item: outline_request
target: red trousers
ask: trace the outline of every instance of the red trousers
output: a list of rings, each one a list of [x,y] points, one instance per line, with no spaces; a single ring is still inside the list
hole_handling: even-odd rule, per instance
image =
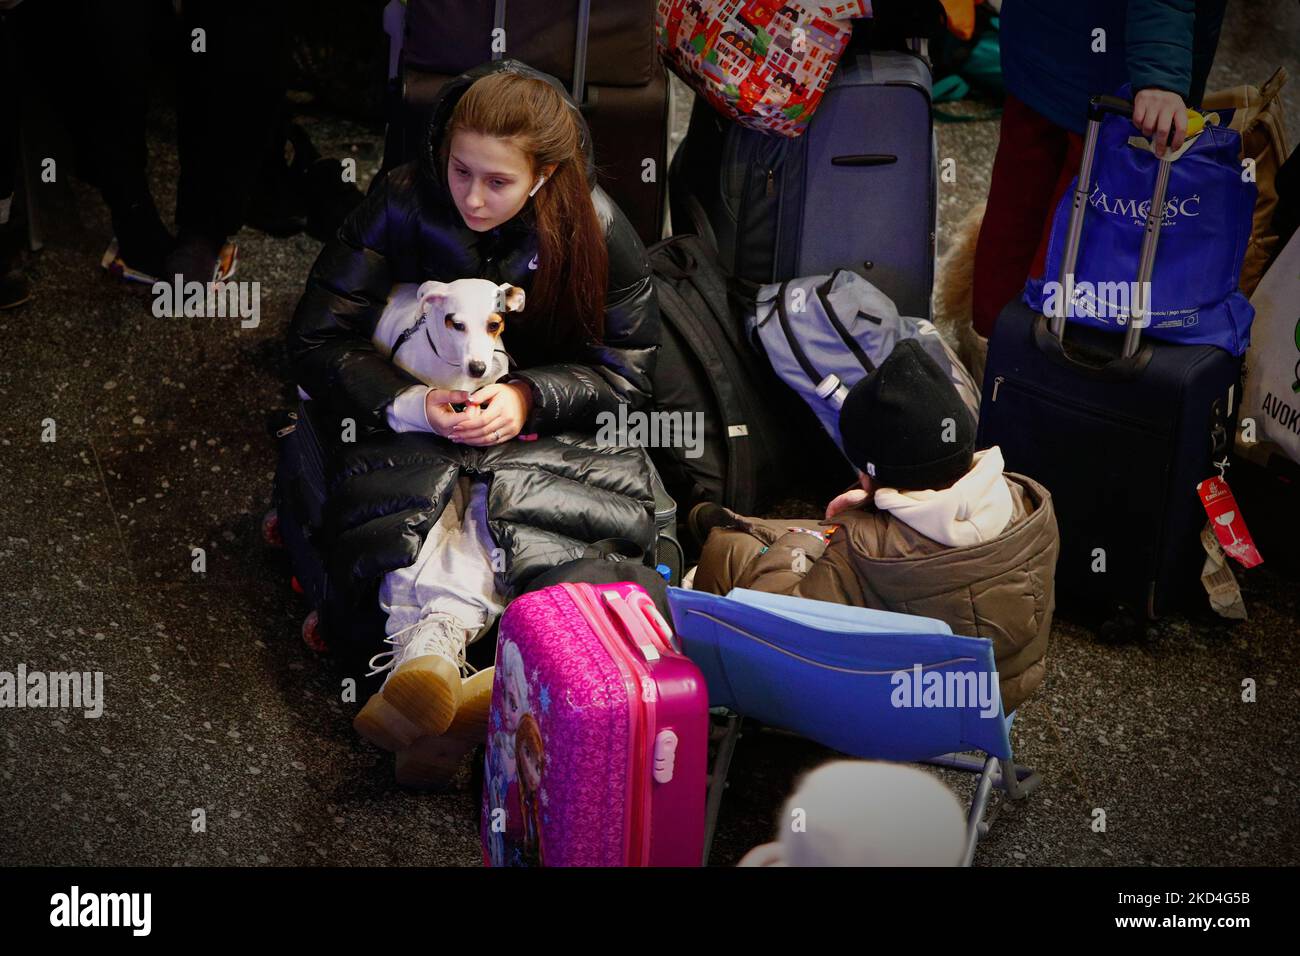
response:
[[[1082,137],[1060,127],[1008,94],[1004,103],[999,143],[993,166],[987,207],[978,239],[974,268],[973,293],[973,324],[980,334],[990,336],[999,312],[1022,293],[1027,278],[1042,276],[1053,214],[1057,204],[1078,169],[1081,156]]]

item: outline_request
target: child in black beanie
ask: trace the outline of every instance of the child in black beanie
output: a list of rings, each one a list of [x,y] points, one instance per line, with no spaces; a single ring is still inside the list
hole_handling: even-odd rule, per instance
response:
[[[705,546],[691,586],[720,595],[738,587],[937,618],[947,623],[955,634],[993,639],[1005,710],[1010,713],[1041,681],[1054,603],[1053,582],[1059,543],[1049,492],[1027,477],[1004,472],[1000,449],[975,450],[975,424],[946,375],[915,341],[903,340],[880,366],[850,390],[839,413],[844,453],[858,470],[860,486],[832,500],[823,519],[750,519],[715,505],[697,505],[690,523]]]

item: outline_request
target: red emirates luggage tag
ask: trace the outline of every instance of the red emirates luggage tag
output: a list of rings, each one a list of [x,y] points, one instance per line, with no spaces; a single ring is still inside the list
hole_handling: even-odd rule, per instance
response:
[[[1197,491],[1209,517],[1217,538],[1226,553],[1247,568],[1255,567],[1263,561],[1244,522],[1234,496],[1224,477],[1214,477],[1198,483]]]

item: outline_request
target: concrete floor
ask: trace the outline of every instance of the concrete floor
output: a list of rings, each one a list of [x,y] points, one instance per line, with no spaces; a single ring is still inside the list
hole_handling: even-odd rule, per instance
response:
[[[262,324],[246,331],[233,320],[156,320],[145,297],[103,279],[96,266],[109,234],[106,212],[93,190],[77,184],[50,224],[54,241],[29,262],[37,299],[0,319],[0,670],[103,670],[106,706],[98,720],[52,710],[0,710],[0,861],[16,864],[477,864],[476,803],[466,774],[452,793],[408,793],[393,785],[390,758],[359,742],[349,725],[354,706],[339,702],[340,674],[298,639],[303,604],[290,590],[283,558],[263,548],[257,531],[275,465],[265,415],[291,402],[282,378],[284,331],[319,244],[303,236],[280,241],[246,229],[241,235],[241,278],[262,283]],[[1300,733],[1295,577],[1272,562],[1241,576],[1251,617],[1239,625],[1171,617],[1131,645],[1106,644],[1079,623],[1060,617],[1052,635],[1047,683],[1021,713],[1012,736],[1018,758],[1043,773],[1044,784],[1025,804],[1005,805],[975,860],[980,865],[1283,864],[1300,862],[1294,765]],[[741,740],[723,809],[714,862],[727,863],[771,836],[780,805],[799,774],[833,755],[805,741],[764,730]],[[1281,63],[1300,81],[1300,13],[1292,2],[1240,2],[1232,5],[1210,87],[1260,80]],[[997,137],[996,123],[939,125],[940,155],[959,157],[959,182],[941,195],[941,223],[950,225],[983,195]],[[368,176],[379,160],[379,134],[343,120],[304,120],[326,155],[353,155]],[[160,208],[172,209],[176,171],[173,116],[163,110],[151,127],[151,162]],[[1288,90],[1290,129],[1300,131],[1300,91]],[[1247,676],[1258,685],[1257,703],[1242,703],[1240,687]],[[206,574],[191,571],[192,547],[207,549]],[[1096,808],[1105,810],[1105,832],[1092,829]],[[948,773],[952,786],[968,794],[970,782]],[[57,441],[40,441],[51,418]],[[201,808],[206,832],[192,825]]]

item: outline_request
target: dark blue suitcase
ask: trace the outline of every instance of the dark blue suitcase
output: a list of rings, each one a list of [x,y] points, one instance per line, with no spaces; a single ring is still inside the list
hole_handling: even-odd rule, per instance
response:
[[[759,285],[848,269],[865,277],[892,299],[902,315],[929,318],[934,262],[937,169],[931,105],[931,76],[925,61],[909,52],[845,53],[805,134],[792,139],[741,127],[716,112],[702,97],[696,99],[688,132],[671,163],[669,197],[674,235],[696,234],[714,250],[726,274]]]
[[[317,432],[319,425],[312,413],[313,402],[302,402],[289,425],[277,432],[280,446],[272,498],[273,532],[287,552],[294,578],[312,611],[319,612],[325,605],[329,595],[329,584],[324,559],[319,547],[324,527],[324,510],[327,490],[325,452]],[[318,614],[304,622],[303,638],[316,649],[324,649]]]
[[[332,463],[340,451],[341,419],[322,403],[303,399],[288,424],[277,432],[280,444],[272,497],[272,510],[266,519],[273,529],[266,536],[285,548],[293,577],[309,608],[302,626],[302,638],[314,651],[331,653],[348,673],[365,673],[365,661],[382,647],[385,616],[378,603],[378,579],[357,594],[332,586],[326,559],[330,532],[327,506]]]
[[[1123,606],[1153,618],[1185,602],[1197,592],[1204,555],[1198,537],[1207,520],[1195,485],[1216,473],[1216,462],[1225,462],[1233,433],[1242,360],[1212,346],[1184,346],[1141,338],[1139,322],[1130,322],[1120,351],[1114,334],[1073,325],[1065,337],[1063,315],[1048,319],[1016,299],[1003,310],[990,339],[977,446],[1000,445],[1008,469],[1040,480],[1053,495],[1062,544],[1055,578],[1059,596],[1103,613]],[[1091,103],[1078,190],[1075,195],[1061,277],[1073,272],[1090,184],[1097,132],[1103,112],[1131,113],[1131,104],[1108,97],[1094,97]],[[1148,215],[1138,283],[1148,281],[1155,263],[1161,217]],[[1162,210],[1169,162],[1162,162],[1150,210]]]

